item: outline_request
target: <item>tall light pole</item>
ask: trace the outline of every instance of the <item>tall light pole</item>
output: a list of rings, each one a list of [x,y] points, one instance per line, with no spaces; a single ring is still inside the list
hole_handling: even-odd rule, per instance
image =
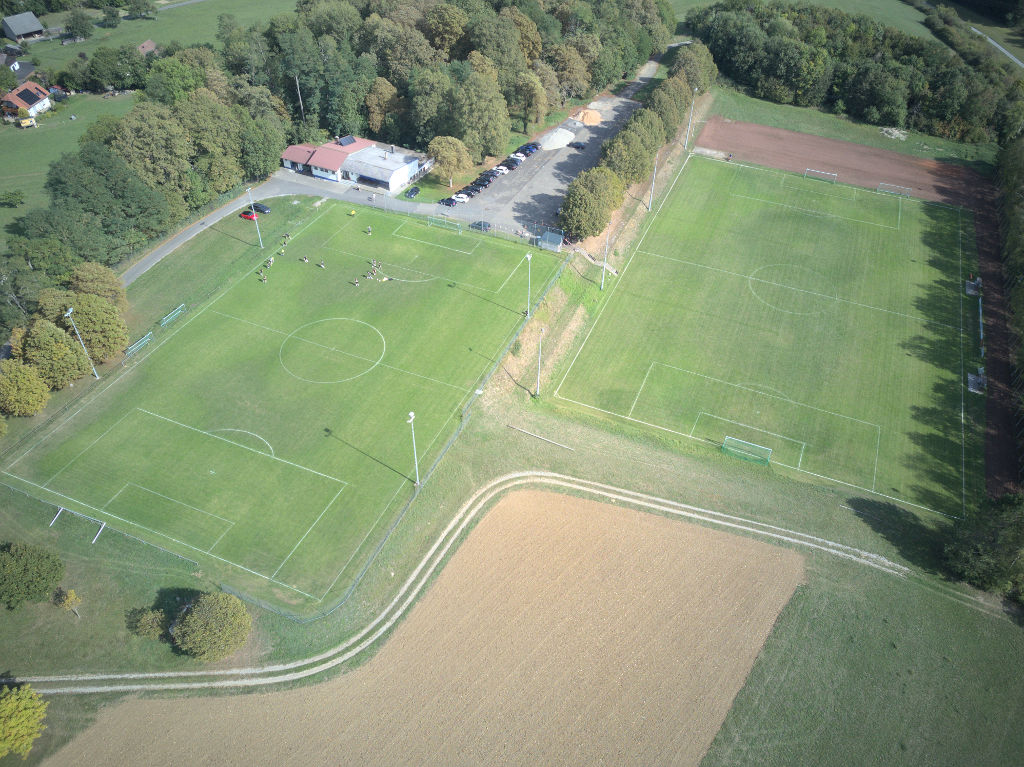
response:
[[[247,189],[250,201],[250,210],[252,211],[257,230],[260,246],[261,249],[263,249],[263,244],[258,221],[258,214],[253,206],[254,205],[251,192],[251,187]]]
[[[539,397],[540,393],[541,363],[542,365],[542,346],[545,329],[541,328],[539,341],[538,352],[537,375],[535,397]]]
[[[604,251],[604,261],[602,270],[600,290],[604,291],[605,276],[607,269],[607,259],[609,242],[610,228],[610,224],[608,230],[606,230],[606,241]]]
[[[528,319],[530,316],[531,308],[532,286],[532,278],[531,269],[532,253],[528,252],[526,255],[526,259],[528,264],[528,285],[526,315]]]
[[[414,422],[415,414],[414,412],[410,412],[408,421],[407,422],[411,427],[413,450],[414,455],[415,477],[416,477],[415,484],[418,488],[420,484],[420,480],[418,468],[418,459],[416,447]]]
[[[72,316],[73,311],[73,307],[69,307],[65,314],[63,316],[71,321],[72,326],[83,350],[84,351],[92,369],[92,373],[96,379],[100,378],[97,372],[86,347],[85,346]]]
[[[698,87],[694,87],[694,96],[691,102],[691,108],[688,123],[686,135],[686,141],[684,145],[684,149],[688,147],[690,136],[690,132],[692,121],[694,106],[698,91]]]

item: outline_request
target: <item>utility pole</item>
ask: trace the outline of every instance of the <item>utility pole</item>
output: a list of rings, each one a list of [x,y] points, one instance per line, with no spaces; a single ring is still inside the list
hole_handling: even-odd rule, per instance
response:
[[[303,123],[305,121],[304,110],[299,82],[296,72],[294,78],[300,106],[300,111]]]

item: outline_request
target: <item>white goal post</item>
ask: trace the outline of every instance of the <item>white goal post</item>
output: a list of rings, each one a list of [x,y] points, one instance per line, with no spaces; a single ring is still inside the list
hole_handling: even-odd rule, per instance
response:
[[[884,183],[879,183],[876,191],[889,194],[910,198],[913,190],[909,187]]]
[[[835,184],[838,179],[838,172],[831,172],[809,168],[805,168],[804,174],[804,178],[813,178]]]
[[[462,234],[462,223],[444,217],[428,216],[427,221],[428,226],[434,226],[443,228],[454,231],[458,234]]]

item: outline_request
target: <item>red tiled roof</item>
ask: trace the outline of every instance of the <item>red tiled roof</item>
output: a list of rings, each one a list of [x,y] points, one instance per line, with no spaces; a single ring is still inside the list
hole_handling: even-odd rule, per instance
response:
[[[345,137],[352,138],[350,142],[343,146],[333,141],[317,147],[306,144],[288,146],[282,153],[281,158],[292,162],[306,164],[334,172],[338,171],[349,155],[375,145],[372,141],[357,137]]]
[[[310,158],[316,150],[316,147],[308,144],[302,144],[298,145],[292,145],[286,148],[281,155],[281,159],[290,161],[296,163],[307,164]]]
[[[25,81],[23,84],[18,86],[2,97],[2,102],[3,106],[14,111],[20,108],[28,109],[41,100],[49,95],[48,91],[38,84],[32,81]]]

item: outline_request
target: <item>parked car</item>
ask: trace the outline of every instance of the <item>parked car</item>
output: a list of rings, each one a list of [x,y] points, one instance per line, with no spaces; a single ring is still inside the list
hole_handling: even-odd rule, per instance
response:
[[[487,180],[492,182],[502,174],[492,170],[481,174],[478,178],[482,180]]]
[[[264,204],[256,202],[250,206],[256,213],[261,214],[268,214],[271,212],[271,208]]]
[[[482,175],[473,182],[473,185],[477,185],[488,186],[493,183],[494,177],[487,175]]]
[[[512,154],[511,153],[510,158],[513,158],[521,160],[519,161],[525,160],[527,155],[523,153],[519,152],[516,152]]]
[[[479,192],[479,190],[475,189],[470,186],[466,186],[459,190],[455,196],[456,197],[459,195],[463,195],[469,198],[476,196]]]
[[[520,163],[515,160],[507,160],[502,163],[502,166],[506,168],[511,171],[517,169]]]
[[[498,165],[491,169],[492,171],[501,175],[505,175],[509,172],[509,168],[508,168],[503,165]]]
[[[508,156],[503,162],[509,163],[513,163],[517,165],[521,164],[524,158],[517,157],[513,155]]]
[[[438,201],[439,204],[449,207],[453,207],[458,203],[453,198],[449,197],[448,198],[444,198]]]
[[[533,146],[529,144],[524,144],[517,149],[515,153],[520,153],[528,156],[532,154],[537,150],[533,148]]]
[[[578,150],[582,150],[585,149],[586,145],[584,142],[575,141],[577,142],[572,142],[568,144],[568,147]]]
[[[470,198],[469,196],[460,192],[456,194],[451,197],[452,200],[458,203],[467,202]]]
[[[247,208],[241,212],[240,216],[245,219],[250,220],[256,220],[258,217],[257,213]]]
[[[486,232],[490,230],[492,225],[488,221],[479,220],[481,221],[476,221],[470,224],[470,228],[478,230],[482,232]]]
[[[523,146],[531,147],[534,151],[538,151],[541,147],[540,143],[536,142],[530,142]]]
[[[418,186],[414,186],[410,188],[405,192],[405,198],[411,199],[417,196],[420,192],[420,188]]]

